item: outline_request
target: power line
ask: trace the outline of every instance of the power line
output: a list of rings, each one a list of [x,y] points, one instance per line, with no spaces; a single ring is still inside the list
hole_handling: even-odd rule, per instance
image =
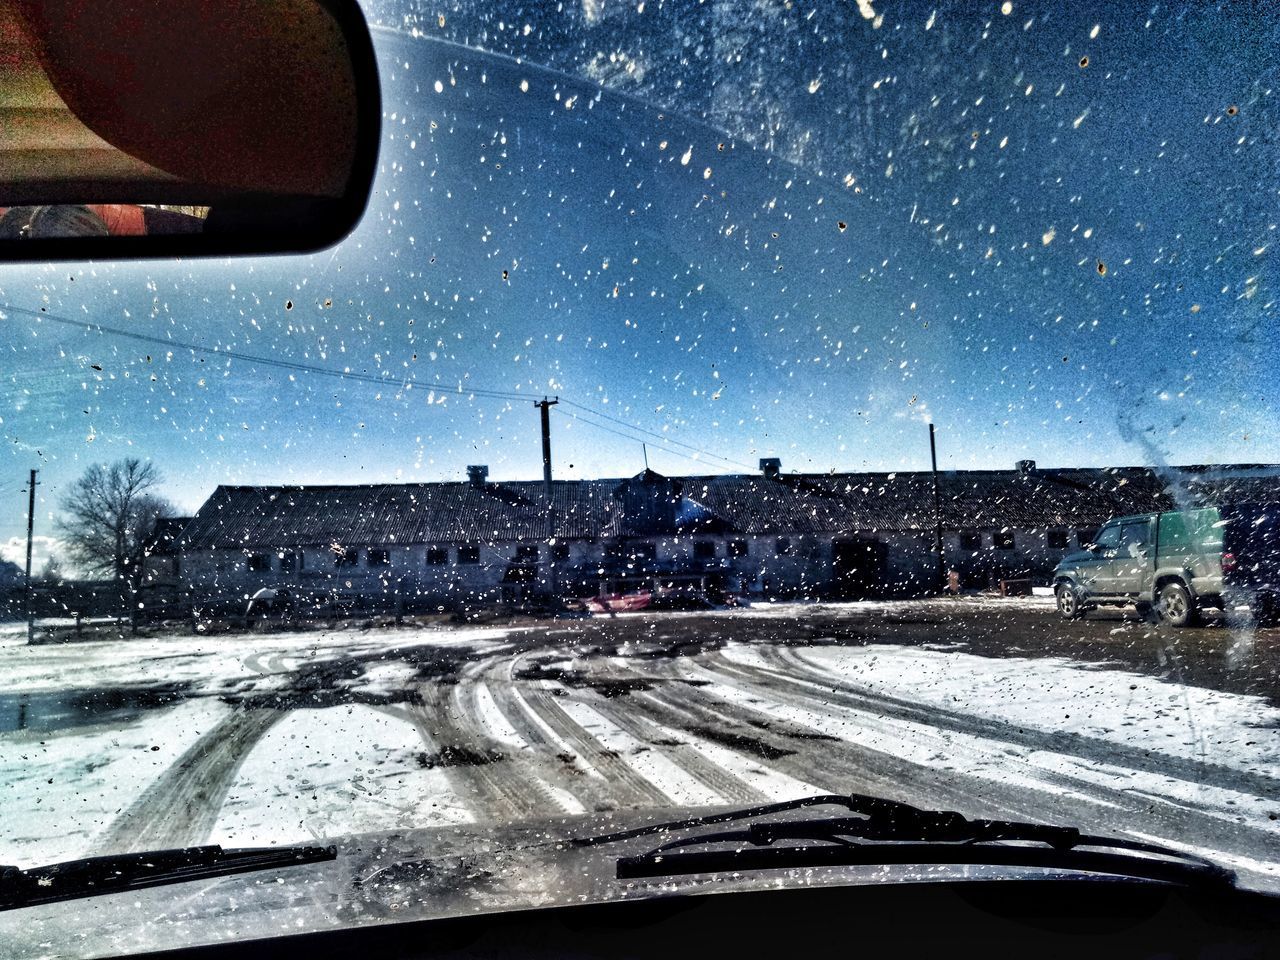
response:
[[[530,401],[530,395],[513,391],[418,380],[411,378],[396,379],[348,370],[337,370],[312,364],[244,353],[234,350],[205,346],[176,339],[141,333],[87,320],[76,320],[51,313],[3,304],[0,310],[97,333],[199,354],[287,370],[390,387],[408,386],[513,402]],[[561,398],[563,404],[574,407],[585,415],[617,424],[631,432],[624,432],[567,411],[567,415],[580,422],[635,442],[643,435],[658,440],[666,452],[721,470],[714,461],[750,471],[749,465],[722,456],[567,399]],[[673,447],[690,451],[697,456],[681,452]]]
[[[387,386],[408,385],[421,388],[468,394],[489,398],[516,401],[528,401],[530,395],[509,391],[468,387],[431,381],[421,381],[411,378],[395,379],[347,370],[339,370],[293,361],[242,353],[238,351],[203,346],[171,338],[160,337],[117,328],[91,321],[82,321],[57,316],[53,314],[4,305],[0,309],[42,320],[142,342],[255,364],[302,372]]]
[[[734,466],[740,467],[749,471],[752,469],[749,465],[709,452],[690,444],[669,437],[664,434],[646,429],[624,420],[598,411],[571,400],[561,398],[563,403],[597,417],[619,424],[632,430],[663,442],[695,451],[706,457],[715,459]]]
[[[641,442],[637,436],[621,431],[602,423],[594,422],[570,411],[563,411],[565,415],[587,426],[600,430],[605,431],[633,442]],[[698,462],[708,467],[730,473],[727,468],[715,463],[709,463],[707,459],[716,456],[699,450],[705,456],[701,457],[685,453],[669,448],[663,448],[664,452],[693,461]]]

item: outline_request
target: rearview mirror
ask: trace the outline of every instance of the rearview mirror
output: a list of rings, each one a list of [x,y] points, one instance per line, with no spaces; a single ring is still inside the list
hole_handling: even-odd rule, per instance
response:
[[[121,259],[309,252],[333,243],[350,233],[364,212],[375,168],[382,119],[378,77],[369,31],[355,0],[0,0],[0,260]]]

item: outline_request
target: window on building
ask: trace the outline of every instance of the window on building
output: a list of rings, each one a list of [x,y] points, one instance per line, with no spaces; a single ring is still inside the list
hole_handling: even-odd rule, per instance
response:
[[[777,556],[786,556],[792,554],[792,543],[790,539],[785,537],[776,539],[775,552]]]
[[[261,553],[252,553],[247,555],[246,565],[249,572],[265,572],[270,571],[271,567],[269,554]]]
[[[367,551],[367,563],[370,568],[390,566],[390,550],[383,548],[369,548]]]
[[[434,546],[428,548],[426,552],[426,564],[432,566],[440,566],[448,564],[449,556],[448,547],[442,547]]]
[[[357,548],[351,547],[346,548],[340,547],[335,547],[333,551],[335,559],[335,566],[339,567],[350,566],[355,567],[358,563],[358,552]]]
[[[959,536],[960,549],[967,551],[976,551],[982,549],[982,534],[977,532],[962,532]]]
[[[1047,544],[1050,549],[1067,549],[1069,542],[1069,532],[1065,530],[1052,529],[1047,531]]]
[[[710,560],[715,559],[717,554],[715,541],[705,540],[694,541],[693,550],[694,559],[705,560]]]
[[[1006,528],[996,532],[993,537],[994,544],[997,549],[1004,550],[1011,550],[1015,548],[1015,540],[1013,531]]]
[[[279,571],[282,573],[294,573],[298,567],[298,554],[293,551],[283,551],[278,554],[279,560]]]
[[[749,556],[749,548],[748,541],[744,539],[734,539],[727,542],[727,553],[730,558],[740,558]]]
[[[568,543],[562,542],[558,542],[551,545],[551,551],[552,559],[557,562],[569,561],[570,557],[570,547]]]
[[[647,561],[651,562],[656,560],[657,552],[656,544],[645,542],[629,544],[626,552],[632,561],[639,562]]]
[[[539,546],[536,544],[521,544],[516,546],[515,560],[523,562],[529,562],[536,563],[539,558]]]
[[[457,549],[457,560],[458,564],[478,564],[480,561],[480,548],[478,544],[462,544]]]

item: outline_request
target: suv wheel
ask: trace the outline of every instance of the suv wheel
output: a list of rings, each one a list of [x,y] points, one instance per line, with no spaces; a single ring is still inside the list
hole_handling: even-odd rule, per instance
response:
[[[1165,585],[1159,593],[1158,606],[1161,619],[1173,627],[1185,627],[1193,625],[1197,619],[1197,612],[1195,604],[1185,586],[1177,582],[1172,582]]]
[[[1060,583],[1055,590],[1057,611],[1062,619],[1069,620],[1074,620],[1083,616],[1084,611],[1078,594],[1073,585],[1069,583]]]

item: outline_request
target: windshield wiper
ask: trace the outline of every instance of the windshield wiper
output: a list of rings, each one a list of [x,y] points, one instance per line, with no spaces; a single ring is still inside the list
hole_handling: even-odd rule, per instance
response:
[[[616,866],[619,880],[699,873],[805,867],[876,865],[984,865],[1077,871],[1196,886],[1233,886],[1235,873],[1204,858],[1167,847],[1130,840],[1083,834],[1076,828],[1001,820],[970,819],[955,811],[927,811],[896,801],[855,794],[818,796],[645,826],[632,830],[573,840],[575,846],[590,846],[768,816],[814,806],[837,805],[858,815],[754,822],[738,829],[700,833],[669,842],[640,855],[620,857]],[[779,847],[778,841],[803,841]]]
[[[0,865],[0,910],[14,909],[63,900],[74,899],[162,885],[332,860],[337,856],[336,847],[298,846],[225,849],[215,845],[84,858],[27,869]]]

